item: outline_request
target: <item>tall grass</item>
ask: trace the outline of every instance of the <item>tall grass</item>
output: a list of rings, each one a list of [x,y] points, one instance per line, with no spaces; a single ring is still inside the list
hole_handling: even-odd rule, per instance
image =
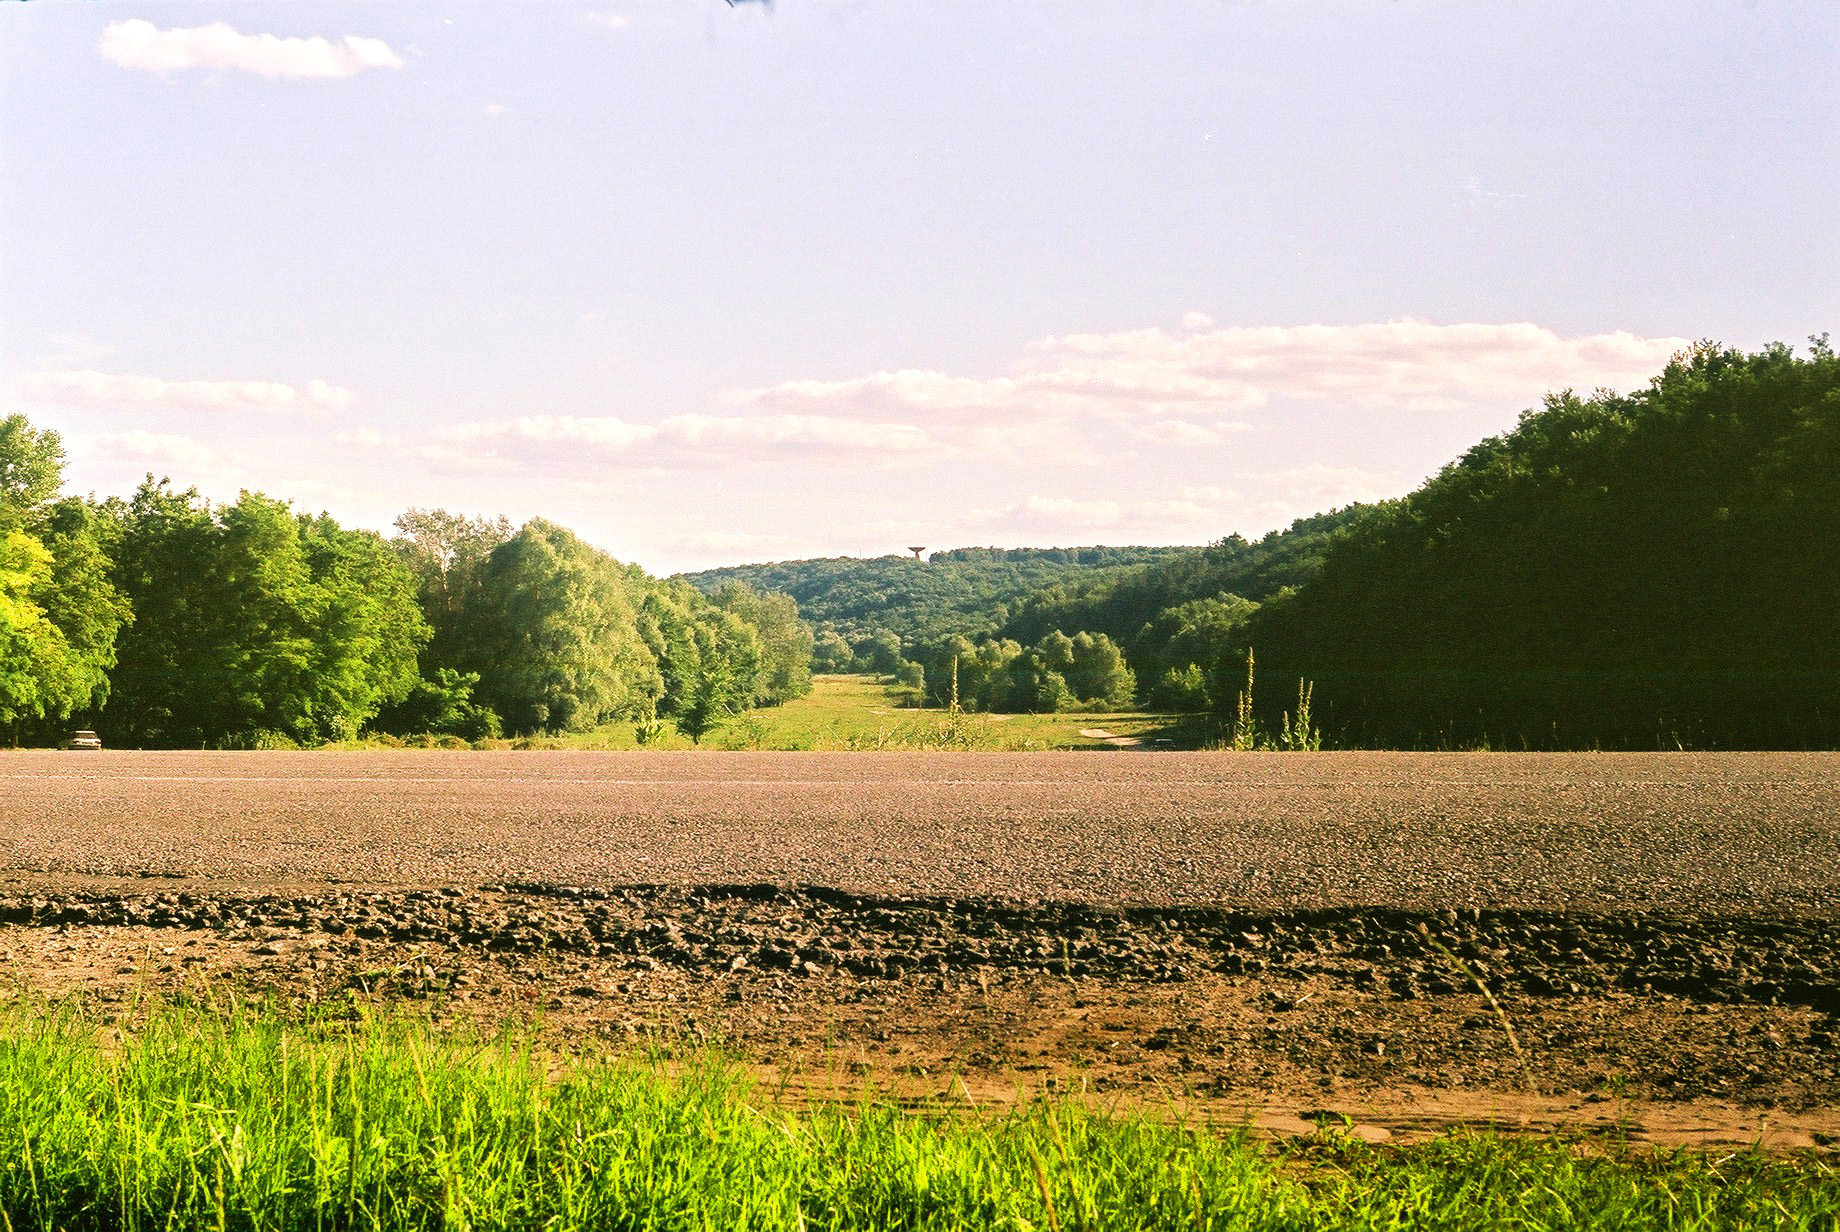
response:
[[[927,1229],[1831,1228],[1840,1216],[1840,1179],[1823,1163],[1679,1155],[1599,1157],[1548,1142],[1456,1137],[1396,1150],[1335,1138],[1292,1149],[1263,1148],[1242,1137],[1044,1102],[998,1118],[955,1107],[912,1113],[870,1100],[795,1114],[756,1097],[732,1069],[707,1059],[669,1073],[638,1060],[551,1053],[534,1035],[486,1040],[441,1035],[424,1024],[384,1019],[337,1027],[164,1009],[137,1029],[102,1028],[75,1015],[14,1014],[0,1025],[0,1221],[9,1229],[524,1229]]]

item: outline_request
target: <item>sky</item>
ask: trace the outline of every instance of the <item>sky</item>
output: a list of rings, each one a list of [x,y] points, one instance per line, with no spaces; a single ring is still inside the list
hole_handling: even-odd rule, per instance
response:
[[[748,561],[967,546],[1204,543],[1347,504],[1400,496],[1556,390],[1637,389],[1694,339],[1752,348],[1840,327],[1840,4],[1173,0],[838,0],[473,3],[34,3],[0,5],[0,408],[61,433],[72,491],[127,495],[150,472],[223,502],[250,488],[383,532],[408,507],[553,520],[656,574]]]

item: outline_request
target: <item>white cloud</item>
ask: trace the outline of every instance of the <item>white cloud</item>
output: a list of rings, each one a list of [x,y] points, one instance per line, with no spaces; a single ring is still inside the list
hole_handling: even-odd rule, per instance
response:
[[[111,461],[130,461],[159,464],[172,463],[196,467],[212,462],[217,455],[209,447],[188,436],[135,429],[124,432],[75,435],[68,442],[72,452],[80,457]]]
[[[1135,435],[1151,443],[1170,445],[1209,446],[1222,444],[1232,437],[1251,430],[1251,425],[1233,421],[1219,421],[1209,424],[1197,424],[1177,419],[1159,419],[1137,426]]]
[[[161,30],[142,18],[111,22],[101,35],[100,52],[121,67],[161,73],[187,69],[246,71],[270,78],[324,79],[349,77],[368,68],[403,68],[404,62],[383,40],[349,35],[337,42],[321,37],[281,37],[271,34],[243,34],[222,21],[204,26]]]
[[[260,381],[169,380],[153,376],[107,373],[85,369],[28,373],[21,378],[20,387],[24,396],[57,405],[101,409],[155,409],[201,411],[343,411],[355,400],[352,391],[319,379],[309,380],[302,389],[283,383]]]
[[[604,11],[595,11],[583,15],[584,22],[613,30],[620,30],[628,27],[632,22],[630,17],[616,13]]]
[[[481,114],[489,118],[496,118],[507,114],[509,110],[504,104],[493,102],[484,105],[481,109]]]
[[[444,429],[424,456],[440,461],[487,460],[547,462],[567,461],[616,462],[632,466],[682,468],[765,460],[815,461],[836,458],[870,461],[916,454],[929,448],[928,434],[910,425],[797,415],[727,416],[685,414],[653,423],[633,422],[616,417],[530,416],[502,422],[458,424]]]
[[[1168,539],[1211,534],[1219,518],[1217,509],[1189,499],[1120,502],[1115,500],[1032,495],[1015,504],[994,510],[979,511],[973,520],[981,526],[1010,533],[1067,538],[1108,533],[1134,538]]]
[[[337,432],[334,436],[335,443],[347,447],[373,449],[400,445],[401,439],[397,434],[387,434],[370,426],[362,426],[353,430]]]
[[[1210,329],[1214,326],[1213,318],[1204,312],[1192,311],[1185,314],[1181,320],[1182,328],[1186,331],[1200,331]]]
[[[1398,476],[1355,467],[1316,464],[1307,466],[1265,473],[1259,477],[1292,506],[1306,513],[1324,512],[1353,503],[1371,503],[1404,495],[1409,485]]]
[[[1068,417],[1199,420],[1244,412],[1280,399],[1334,400],[1352,409],[1438,411],[1486,403],[1533,405],[1548,389],[1639,385],[1690,342],[1678,337],[1646,338],[1623,331],[1569,338],[1530,323],[1440,325],[1414,320],[1362,324],[1208,328],[1200,314],[1189,314],[1180,333],[1153,328],[1052,337],[1030,344],[1008,374],[984,378],[920,369],[886,370],[841,380],[800,380],[724,393],[729,404],[863,417],[1055,419]]]

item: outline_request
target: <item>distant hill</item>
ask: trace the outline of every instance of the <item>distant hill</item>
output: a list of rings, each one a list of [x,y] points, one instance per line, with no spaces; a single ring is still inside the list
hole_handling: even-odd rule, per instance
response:
[[[682,575],[696,588],[711,594],[726,581],[741,581],[757,589],[790,594],[798,604],[802,616],[821,632],[831,630],[853,640],[880,629],[894,632],[905,645],[935,641],[956,633],[977,637],[999,629],[1027,596],[1062,587],[1085,589],[1085,584],[1153,564],[1200,554],[1199,547],[1089,546],[1062,548],[967,547],[933,552],[927,560],[895,555],[871,558],[836,557],[735,566]]]

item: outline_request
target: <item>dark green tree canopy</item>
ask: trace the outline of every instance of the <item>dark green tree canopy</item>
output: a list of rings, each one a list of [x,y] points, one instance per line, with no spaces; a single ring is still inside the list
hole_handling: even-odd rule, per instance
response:
[[[222,745],[276,737],[302,743],[351,737],[384,706],[406,698],[417,681],[416,655],[429,633],[415,601],[414,580],[379,535],[342,529],[330,517],[296,514],[287,503],[245,491],[233,505],[213,508],[193,491],[180,493],[150,477],[122,511],[114,577],[136,612],[136,622],[122,638],[107,726],[121,742],[159,746]]]

